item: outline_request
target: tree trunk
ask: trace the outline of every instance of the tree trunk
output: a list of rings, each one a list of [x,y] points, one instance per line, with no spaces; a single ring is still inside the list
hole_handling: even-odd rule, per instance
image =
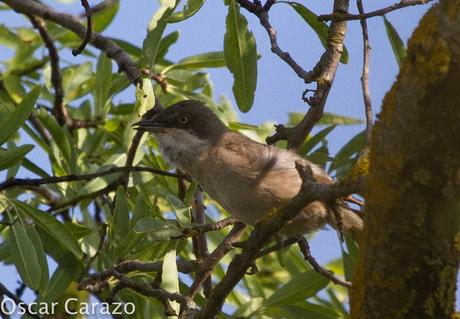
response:
[[[408,53],[396,82],[385,98],[379,120],[373,132],[370,159],[371,163],[366,195],[366,209],[365,224],[360,257],[355,275],[351,297],[351,318],[387,319],[409,318],[413,319],[434,318],[452,318],[455,304],[455,294],[460,252],[460,6],[460,0],[444,0],[430,10],[422,20],[409,42]]]

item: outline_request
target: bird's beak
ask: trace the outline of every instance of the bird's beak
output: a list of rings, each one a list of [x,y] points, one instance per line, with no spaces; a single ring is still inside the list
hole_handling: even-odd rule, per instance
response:
[[[143,131],[148,132],[159,132],[164,131],[165,128],[166,127],[159,122],[154,120],[150,120],[144,119],[132,125],[135,130]]]

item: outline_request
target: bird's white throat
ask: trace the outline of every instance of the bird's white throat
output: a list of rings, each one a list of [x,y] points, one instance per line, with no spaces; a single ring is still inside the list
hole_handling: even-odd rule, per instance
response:
[[[208,140],[202,139],[186,130],[174,128],[167,128],[164,132],[155,134],[157,138],[159,149],[163,156],[169,163],[177,168],[190,172],[193,170],[194,163],[208,153],[210,145]]]

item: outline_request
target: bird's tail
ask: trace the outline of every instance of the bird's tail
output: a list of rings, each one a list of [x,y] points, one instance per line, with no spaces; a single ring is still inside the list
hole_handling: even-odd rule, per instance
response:
[[[362,217],[346,205],[346,204],[342,202],[335,205],[334,206],[329,214],[328,219],[329,224],[336,229],[338,229],[338,223],[341,223],[341,229],[345,234],[349,234],[356,239],[361,233],[363,226],[363,222]]]

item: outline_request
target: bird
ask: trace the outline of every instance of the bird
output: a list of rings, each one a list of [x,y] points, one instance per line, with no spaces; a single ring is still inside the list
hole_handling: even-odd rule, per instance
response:
[[[310,167],[315,181],[326,184],[331,184],[335,181],[319,166],[303,158],[293,151],[257,142],[237,132],[231,131],[225,125],[209,107],[197,100],[183,100],[168,107],[149,119],[144,119],[135,124],[135,129],[155,134],[159,150],[169,164],[185,172],[193,178],[207,194],[230,214],[246,224],[254,226],[265,214],[293,198],[299,192],[302,182],[296,167],[296,162]],[[292,237],[310,233],[323,228],[328,224],[334,228],[352,235],[359,234],[363,226],[362,218],[342,201],[333,204],[320,201],[315,201],[305,206],[299,214],[278,232],[282,235]],[[338,224],[336,216],[337,211],[341,217]]]

